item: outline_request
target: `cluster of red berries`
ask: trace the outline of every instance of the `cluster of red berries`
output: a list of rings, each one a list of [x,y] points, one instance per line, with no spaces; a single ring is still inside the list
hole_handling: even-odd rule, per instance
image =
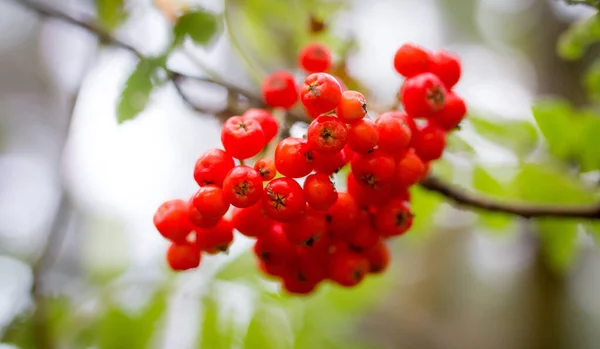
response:
[[[167,261],[173,270],[185,270],[199,266],[202,251],[211,254],[227,251],[234,238],[234,230],[256,239],[254,250],[260,269],[266,274],[282,280],[283,288],[292,293],[310,293],[321,282],[327,279],[346,287],[356,286],[368,273],[381,273],[388,267],[390,256],[385,240],[402,235],[411,227],[413,220],[408,189],[426,176],[430,161],[440,158],[445,148],[447,132],[457,127],[467,111],[463,100],[451,91],[462,73],[458,57],[444,51],[433,53],[412,44],[402,45],[395,55],[394,66],[406,79],[399,93],[405,111],[386,111],[372,121],[367,114],[366,98],[359,92],[345,89],[337,78],[325,72],[331,67],[331,55],[324,45],[310,44],[300,52],[299,66],[309,74],[299,89],[292,73],[285,71],[274,72],[263,81],[262,92],[266,104],[274,108],[290,109],[300,99],[308,115],[313,119],[304,138],[290,137],[278,141],[273,158],[260,158],[250,167],[243,162],[258,155],[279,134],[278,122],[267,109],[251,109],[240,116],[232,116],[222,125],[221,138],[224,150],[212,149],[201,155],[195,164],[194,177],[200,188],[188,201],[172,200],[161,204],[154,217],[154,223],[159,232],[172,243],[167,252]],[[337,172],[348,163],[347,191],[338,191],[332,180]]]

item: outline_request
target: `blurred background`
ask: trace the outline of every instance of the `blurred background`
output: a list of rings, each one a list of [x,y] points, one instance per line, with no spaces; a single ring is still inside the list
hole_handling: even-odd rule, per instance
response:
[[[600,348],[600,255],[596,247],[600,225],[592,220],[551,218],[528,220],[508,215],[454,208],[439,194],[415,187],[413,193],[414,229],[392,243],[393,263],[384,276],[370,277],[354,290],[325,284],[309,297],[292,297],[282,293],[278,284],[265,279],[257,270],[249,239],[238,236],[228,255],[204,257],[200,269],[174,274],[163,259],[168,244],[154,229],[151,218],[157,206],[166,199],[188,197],[197,188],[191,173],[196,159],[206,149],[220,147],[219,116],[228,116],[232,97],[222,87],[192,79],[178,80],[187,103],[156,62],[165,62],[170,69],[187,75],[220,79],[257,93],[261,76],[278,69],[295,69],[297,51],[312,40],[326,43],[334,51],[337,72],[350,87],[365,92],[375,115],[392,107],[402,79],[393,71],[392,56],[405,41],[456,52],[463,61],[463,76],[456,90],[469,104],[470,117],[450,139],[444,158],[434,166],[433,173],[445,181],[490,198],[562,205],[591,203],[599,201],[600,137],[600,65],[595,62],[600,23],[592,0],[382,0],[360,1],[324,0],[0,0],[0,339],[0,348],[155,348],[184,349],[253,348],[464,348]],[[146,58],[144,66],[131,51],[79,27],[83,22],[129,45]],[[189,22],[177,21],[181,13],[193,13]],[[82,22],[74,25],[60,13]]]

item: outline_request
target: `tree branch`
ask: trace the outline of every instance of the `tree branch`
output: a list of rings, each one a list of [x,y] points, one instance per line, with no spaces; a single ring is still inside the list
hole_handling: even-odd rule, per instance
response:
[[[510,214],[526,218],[543,217],[555,217],[600,219],[600,203],[586,206],[571,207],[530,204],[511,202],[501,202],[472,193],[467,192],[435,177],[431,176],[420,183],[421,187],[427,190],[441,194],[456,205],[483,210]],[[30,0],[12,0],[44,16],[55,18],[84,29],[97,36],[103,42],[127,50],[140,59],[146,59],[144,55],[132,46],[115,38],[98,26],[85,21],[79,20],[56,10]],[[179,84],[181,79],[190,79],[218,86],[245,98],[254,105],[258,107],[265,107],[264,102],[259,94],[244,89],[214,77],[200,77],[187,75],[165,68],[169,78],[173,82],[178,93],[184,101],[194,110],[205,113],[206,111],[192,103],[182,90]],[[306,116],[287,111],[286,116],[286,126],[290,127],[293,122],[307,120]],[[243,111],[227,109],[221,112],[239,113]],[[590,3],[597,0],[586,0],[585,2]]]

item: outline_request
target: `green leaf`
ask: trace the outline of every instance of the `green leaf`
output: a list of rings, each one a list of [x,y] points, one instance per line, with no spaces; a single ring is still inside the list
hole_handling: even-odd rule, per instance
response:
[[[550,151],[559,158],[564,159],[570,157],[576,147],[577,139],[577,129],[572,117],[575,112],[569,103],[564,100],[555,99],[553,100],[545,100],[537,102],[532,108],[533,115],[541,132],[544,136],[548,144]]]
[[[578,135],[579,142],[577,144],[579,147],[574,155],[575,158],[581,166],[580,171],[586,172],[600,169],[600,148],[598,145],[598,138],[600,135],[600,119],[594,112],[581,112],[578,120],[580,125]]]
[[[474,168],[473,177],[473,187],[479,191],[493,197],[506,197],[506,186],[502,184],[487,171],[481,167],[478,166]],[[498,213],[483,212],[479,214],[480,221],[488,228],[496,231],[505,229],[513,222],[513,218],[509,215]]]
[[[127,19],[128,15],[125,9],[125,0],[95,0],[95,4],[96,10],[99,20],[101,24],[106,30],[111,31],[115,29],[120,25]]]
[[[253,349],[257,348],[264,349],[281,349],[292,348],[292,341],[291,343],[292,334],[286,314],[280,309],[270,306],[261,306],[255,313],[249,324],[244,342],[244,348]]]
[[[135,69],[129,77],[126,82],[117,107],[117,117],[118,123],[122,123],[126,121],[134,119],[138,114],[144,110],[150,98],[150,95],[154,87],[153,82],[154,77],[160,65],[158,60],[149,59],[145,59],[140,61]]]
[[[201,337],[197,342],[197,346],[199,349],[210,348],[220,349],[221,348],[230,348],[234,337],[232,325],[232,321],[227,322],[226,320],[219,316],[219,305],[216,300],[211,297],[205,297],[203,303],[203,313]]]
[[[600,41],[600,16],[597,14],[589,18],[579,21],[573,25],[559,37],[557,44],[557,49],[558,55],[567,60],[575,60],[580,59],[591,45],[599,41]]]
[[[596,60],[587,71],[584,77],[583,83],[586,89],[587,94],[590,99],[596,103],[600,103],[600,60]]]
[[[537,222],[537,226],[539,230],[544,256],[552,270],[559,272],[565,271],[571,264],[576,256],[577,223],[558,219],[544,219]]]
[[[500,146],[507,148],[518,154],[526,155],[535,148],[538,142],[537,132],[533,124],[527,121],[517,120],[492,120],[475,115],[469,115],[466,119],[474,128],[476,132],[490,141],[495,143]]]
[[[207,46],[212,42],[221,29],[220,22],[216,15],[201,9],[196,9],[186,13],[179,18],[174,28],[175,44],[179,44],[188,36],[197,44]]]

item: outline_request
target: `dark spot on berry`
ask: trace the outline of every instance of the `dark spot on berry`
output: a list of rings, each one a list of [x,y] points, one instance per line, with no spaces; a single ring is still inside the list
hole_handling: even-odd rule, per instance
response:
[[[364,275],[363,271],[359,269],[356,269],[352,274],[352,278],[356,281],[358,281],[362,279]]]
[[[331,223],[332,221],[332,216],[328,214],[326,214],[325,218],[327,223]]]

